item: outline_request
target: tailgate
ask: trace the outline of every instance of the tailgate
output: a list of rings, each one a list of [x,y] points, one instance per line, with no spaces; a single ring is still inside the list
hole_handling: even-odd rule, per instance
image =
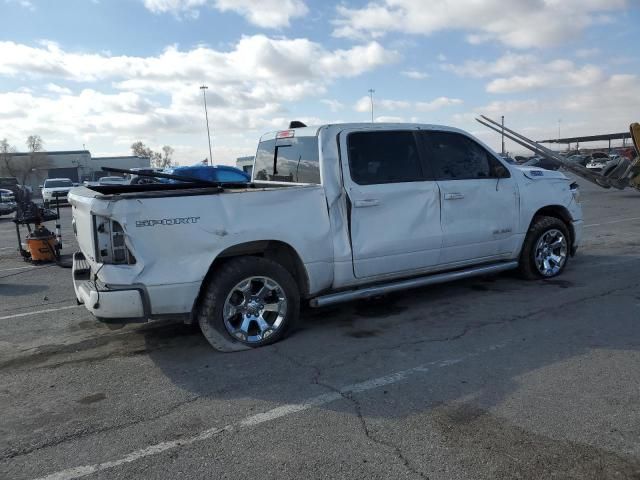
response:
[[[95,200],[92,196],[82,195],[82,188],[72,190],[68,197],[72,207],[72,223],[73,231],[80,249],[88,260],[93,264],[97,263],[95,257],[95,251],[94,218],[91,211],[91,207]]]

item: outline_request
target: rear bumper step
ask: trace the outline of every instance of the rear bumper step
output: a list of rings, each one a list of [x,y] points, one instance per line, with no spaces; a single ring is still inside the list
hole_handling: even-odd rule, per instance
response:
[[[511,261],[492,264],[460,270],[404,280],[396,281],[363,288],[330,294],[313,298],[310,302],[311,307],[322,307],[359,299],[365,299],[393,292],[447,282],[471,277],[492,274],[514,269],[518,267],[518,261]]]

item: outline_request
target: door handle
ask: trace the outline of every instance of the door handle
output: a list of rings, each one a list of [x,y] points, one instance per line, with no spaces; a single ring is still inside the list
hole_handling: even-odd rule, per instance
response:
[[[453,200],[462,199],[465,197],[464,194],[457,192],[453,193],[445,193],[444,198],[446,200]]]
[[[365,199],[361,200],[356,200],[354,203],[354,207],[357,208],[362,208],[369,207],[378,206],[380,203],[378,199]]]

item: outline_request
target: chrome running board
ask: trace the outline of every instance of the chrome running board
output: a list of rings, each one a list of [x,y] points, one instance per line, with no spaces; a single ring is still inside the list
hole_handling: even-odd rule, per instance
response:
[[[403,280],[345,291],[324,295],[311,299],[310,304],[313,307],[323,307],[353,300],[369,298],[393,292],[436,284],[477,276],[492,274],[514,269],[518,267],[518,261],[504,262],[448,272]]]

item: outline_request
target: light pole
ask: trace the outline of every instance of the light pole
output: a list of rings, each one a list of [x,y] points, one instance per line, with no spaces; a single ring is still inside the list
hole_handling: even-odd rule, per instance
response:
[[[373,95],[375,92],[375,90],[373,89],[369,89],[368,92],[369,92],[371,108],[371,121],[373,124],[374,120],[374,108]]]
[[[199,86],[203,93],[203,97],[205,114],[207,130],[208,138],[209,150],[210,154],[209,161],[211,165],[213,165],[212,156],[211,139],[208,118],[208,116],[206,100],[206,89],[208,89],[207,85],[205,85]]]
[[[561,125],[562,119],[558,119],[558,139],[562,138],[561,137]]]

